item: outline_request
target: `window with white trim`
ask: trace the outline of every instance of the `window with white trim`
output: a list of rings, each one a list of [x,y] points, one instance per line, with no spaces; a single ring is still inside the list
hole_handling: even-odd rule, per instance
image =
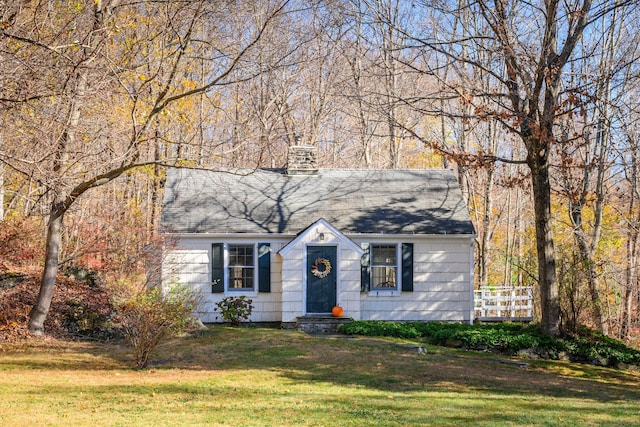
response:
[[[398,249],[397,245],[391,244],[371,244],[370,248],[371,252],[370,256],[371,262],[371,290],[396,290],[398,287],[398,273],[399,269],[398,262]]]
[[[229,262],[228,267],[229,280],[228,283],[228,290],[254,290],[255,265],[254,245],[238,244],[229,244],[228,249]]]
[[[413,282],[414,254],[414,243],[409,243],[385,244],[362,242],[361,246],[363,250],[363,254],[361,258],[361,292],[376,291],[393,291],[412,292],[414,288]]]
[[[211,255],[211,292],[216,293],[246,291],[271,292],[271,254],[270,243],[247,244],[218,242],[212,244]]]

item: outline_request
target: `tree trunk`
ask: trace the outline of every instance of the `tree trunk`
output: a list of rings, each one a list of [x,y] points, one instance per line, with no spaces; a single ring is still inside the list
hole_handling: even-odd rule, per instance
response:
[[[4,213],[5,215],[4,206],[4,164],[0,163],[0,222],[4,221]],[[0,149],[3,148],[3,136],[0,131]],[[0,128],[3,128],[4,124],[4,120],[0,116]]]
[[[630,337],[631,327],[631,320],[633,293],[633,285],[637,286],[637,281],[634,283],[630,281],[630,275],[627,271],[622,304],[622,314],[621,319],[620,332],[619,337],[623,340],[627,341]]]
[[[600,283],[596,269],[595,258],[595,254],[591,251],[583,228],[582,217],[582,206],[571,211],[572,220],[575,228],[574,237],[580,256],[586,277],[591,301],[591,305],[592,319],[596,327],[600,333],[607,334],[608,330],[603,314],[601,297],[599,289]]]
[[[592,320],[599,331],[604,334],[608,334],[607,316],[604,315],[603,300],[600,289],[600,282],[598,272],[596,268],[596,252],[602,232],[602,221],[606,199],[604,182],[608,173],[611,118],[610,105],[612,101],[610,76],[613,72],[617,48],[618,30],[617,19],[618,11],[614,9],[603,46],[603,53],[599,61],[598,70],[599,77],[595,93],[595,104],[593,120],[595,124],[595,137],[591,143],[590,132],[586,134],[585,139],[587,145],[582,186],[582,192],[577,201],[570,198],[569,202],[571,219],[574,229],[574,236],[582,261],[587,281],[591,302]],[[588,202],[588,196],[591,192],[595,193],[595,206],[593,214],[593,221],[590,230],[585,229],[583,218],[584,209]],[[591,175],[595,166],[596,175],[595,183]],[[593,191],[589,191],[591,185],[594,185]]]
[[[626,254],[625,283],[623,295],[619,337],[623,340],[627,340],[630,338],[634,289],[637,289],[639,278],[637,270],[637,254],[639,234],[638,231],[638,224],[640,224],[640,212],[637,212],[636,202],[638,177],[637,175],[638,165],[636,154],[632,150],[631,161],[631,169],[628,180],[631,186],[630,196],[627,217],[628,215],[627,231]]]
[[[4,219],[4,171],[4,167],[1,163],[0,166],[0,221],[1,223]]]
[[[484,214],[482,220],[482,232],[481,245],[479,257],[479,267],[480,272],[479,283],[480,287],[488,285],[488,274],[492,239],[493,205],[493,199],[494,169],[493,164],[488,168],[485,186],[484,199]]]
[[[551,223],[551,187],[549,179],[549,168],[546,150],[542,149],[530,154],[529,160],[532,177],[532,185],[536,226],[536,241],[538,264],[538,277],[540,290],[541,322],[542,332],[557,336],[561,334],[559,294],[556,272],[556,265],[554,244]],[[543,155],[535,155],[539,152]]]
[[[150,212],[151,216],[147,231],[148,240],[150,241],[157,229],[156,224],[160,215],[160,198],[161,186],[160,167],[158,163],[154,163],[153,172],[151,179],[151,201]],[[156,123],[154,147],[154,161],[159,162],[161,157],[158,125]]]
[[[59,251],[61,243],[63,218],[68,206],[65,206],[63,175],[69,161],[69,155],[68,150],[74,146],[79,125],[88,82],[88,71],[86,67],[78,67],[75,87],[71,93],[68,120],[56,149],[53,167],[56,183],[52,189],[53,199],[48,222],[45,257],[45,263],[38,298],[30,313],[28,327],[30,332],[36,335],[42,335],[44,331],[44,322],[47,317],[51,303],[59,264]],[[93,30],[97,32],[101,29],[104,17],[101,3],[97,3],[94,10]],[[95,53],[85,46],[83,57],[89,62]]]
[[[510,188],[506,195],[507,199],[506,203],[507,209],[507,214],[505,238],[505,253],[504,258],[503,281],[505,285],[513,286],[514,284],[512,278],[512,267],[514,240],[512,231],[514,228],[512,225],[512,192]]]
[[[53,295],[54,287],[58,270],[59,256],[59,250],[61,242],[62,228],[64,213],[54,205],[52,209],[48,223],[46,246],[45,264],[39,292],[38,298],[29,315],[30,319],[28,325],[29,331],[36,335],[42,335],[44,331],[44,322],[48,314]]]

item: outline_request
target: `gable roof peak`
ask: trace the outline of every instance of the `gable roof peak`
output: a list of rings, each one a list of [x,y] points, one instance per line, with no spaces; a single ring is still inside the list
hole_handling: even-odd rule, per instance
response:
[[[294,248],[304,241],[312,244],[341,244],[354,251],[361,257],[363,249],[340,231],[323,218],[320,218],[300,232],[297,236],[278,251],[280,255],[285,256]]]

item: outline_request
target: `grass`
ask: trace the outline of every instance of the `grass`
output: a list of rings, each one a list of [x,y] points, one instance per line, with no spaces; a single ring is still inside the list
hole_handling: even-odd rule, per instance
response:
[[[488,426],[557,425],[612,426],[637,425],[640,418],[640,374],[636,372],[553,361],[528,361],[528,367],[523,369],[509,358],[487,353],[469,352],[427,345],[421,342],[386,338],[340,338],[312,337],[299,332],[265,329],[213,327],[206,331],[163,344],[150,359],[151,369],[134,371],[126,347],[112,344],[39,341],[6,348],[0,354],[0,425],[74,425],[113,426],[145,425],[306,426],[376,426],[459,425]],[[417,354],[414,345],[426,346],[428,354]]]

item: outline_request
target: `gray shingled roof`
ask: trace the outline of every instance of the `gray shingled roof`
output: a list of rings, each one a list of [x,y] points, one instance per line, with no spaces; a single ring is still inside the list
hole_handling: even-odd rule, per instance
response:
[[[167,177],[162,215],[162,225],[168,232],[183,233],[273,233],[297,234],[322,217],[343,233],[426,234],[472,234],[474,230],[454,173],[449,170],[366,170],[320,169],[318,176],[288,176],[280,170],[239,171],[248,175],[240,175],[222,172],[182,169],[169,169]]]

